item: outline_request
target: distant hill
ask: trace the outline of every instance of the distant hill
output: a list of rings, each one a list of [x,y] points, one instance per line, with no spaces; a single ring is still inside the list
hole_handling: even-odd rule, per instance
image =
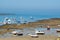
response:
[[[21,24],[17,25],[19,24],[13,24],[7,25],[7,24],[0,27],[1,28],[20,28],[33,27],[45,27],[45,29],[48,25],[52,28],[60,28],[60,26],[57,25],[60,25],[60,18],[51,18],[49,19],[37,20],[36,22],[32,22]]]

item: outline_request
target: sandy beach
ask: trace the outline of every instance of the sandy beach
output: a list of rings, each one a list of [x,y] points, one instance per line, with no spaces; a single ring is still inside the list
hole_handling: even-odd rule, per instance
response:
[[[19,37],[15,37],[5,38],[0,38],[0,40],[57,40],[57,37],[56,36],[48,35],[41,35],[37,38],[33,38],[29,36],[23,36],[25,37],[21,36]]]

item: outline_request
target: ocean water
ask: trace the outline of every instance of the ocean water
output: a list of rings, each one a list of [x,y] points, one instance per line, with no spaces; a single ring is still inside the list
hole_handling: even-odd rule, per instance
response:
[[[24,14],[26,15],[15,14],[17,15],[0,15],[0,22],[3,22],[6,17],[10,19],[13,19],[14,18],[18,21],[20,21],[21,16],[23,19],[24,20],[28,22],[33,21],[41,20],[44,19],[55,18],[60,18],[60,16],[58,15],[30,15]]]
[[[11,19],[15,18],[18,22],[20,19],[20,17],[24,17],[22,18],[26,21],[30,20],[28,21],[31,21],[31,17],[30,19],[31,16],[27,16],[15,15],[1,15],[0,18],[0,22],[3,22],[6,17],[10,19]],[[32,16],[34,21],[38,19],[39,19],[39,18]]]
[[[4,15],[0,16],[0,22],[3,22],[6,17],[10,19],[14,19],[14,18],[18,21],[22,20],[20,18],[20,17],[24,18],[22,19],[28,22],[33,21],[39,20],[40,18],[39,16],[30,16],[26,15],[28,16],[22,15],[24,16],[18,15]],[[33,19],[29,18],[32,17],[33,17]],[[42,19],[43,18],[41,18],[41,19]]]

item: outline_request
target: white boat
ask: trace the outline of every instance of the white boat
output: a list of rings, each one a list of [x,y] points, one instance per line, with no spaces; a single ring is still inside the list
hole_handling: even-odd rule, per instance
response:
[[[46,34],[44,32],[40,31],[38,31],[34,32],[38,35],[39,35],[42,34],[40,35]]]
[[[60,29],[56,29],[57,32],[60,32]]]
[[[23,34],[23,32],[19,30],[11,32],[14,36],[15,35],[22,36]]]
[[[38,35],[36,34],[32,35],[34,34],[27,34],[33,38],[38,38]]]

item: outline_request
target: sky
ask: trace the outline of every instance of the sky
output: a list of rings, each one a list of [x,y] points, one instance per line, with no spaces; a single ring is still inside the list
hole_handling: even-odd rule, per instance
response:
[[[16,14],[22,14],[26,15],[24,14],[31,15],[60,15],[60,0],[0,0],[0,14],[3,13],[4,14],[8,13],[9,15],[9,13]]]

